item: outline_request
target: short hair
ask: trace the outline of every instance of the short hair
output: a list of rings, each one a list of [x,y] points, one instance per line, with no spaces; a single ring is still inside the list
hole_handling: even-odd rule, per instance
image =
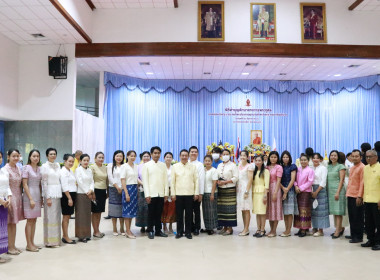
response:
[[[304,157],[308,160],[309,160],[308,155],[304,153],[301,153],[300,156],[300,161],[302,157]]]
[[[127,156],[129,156],[133,153],[134,153],[136,157],[137,155],[137,154],[134,150],[130,150],[127,152]]]
[[[206,155],[205,157],[204,155],[204,160],[207,158],[211,160],[212,162],[213,160],[213,159],[211,155]]]
[[[313,148],[309,147],[305,149],[305,154],[308,158],[309,157],[313,156],[314,152]]]
[[[164,155],[164,159],[167,155],[171,155],[172,159],[174,157],[172,153],[170,152],[166,152]]]
[[[222,153],[226,151],[230,154],[231,154],[231,151],[228,149],[224,149],[223,148]]]
[[[103,155],[104,157],[104,153],[100,151],[95,154],[95,158],[99,157],[97,156],[99,155]]]
[[[219,147],[215,147],[212,149],[212,153],[216,153],[221,154],[222,152],[222,151]]]
[[[331,159],[331,155],[332,153],[336,153],[338,158],[338,163],[339,161],[339,152],[336,150],[332,150],[329,155],[329,160],[328,164],[331,165],[332,163]]]
[[[290,166],[292,163],[292,157],[289,151],[286,150],[282,152],[280,159],[280,165],[284,166],[283,158],[286,154],[289,158],[289,162],[288,165]]]
[[[30,159],[33,153],[36,152],[37,152],[41,160],[41,156],[39,150],[35,149],[32,149],[29,153],[27,163],[29,166],[31,163],[31,159]],[[39,165],[40,165],[40,163],[36,164]]]
[[[349,158],[347,157],[351,156],[352,152],[350,152],[346,154],[346,158]]]
[[[272,151],[269,153],[268,160],[269,158],[269,163],[272,163],[270,162],[270,158],[272,155],[276,155],[277,156],[277,160],[276,164],[280,164],[280,157],[278,152],[276,151]]]
[[[7,155],[9,156],[14,152],[18,152],[16,153],[20,154],[19,150],[17,149],[12,148],[8,150]]]
[[[81,162],[85,157],[88,157],[90,160],[90,156],[87,154],[82,154],[80,157]]]
[[[76,150],[74,154],[75,155],[81,153],[79,154],[83,154],[84,153],[80,150]]]
[[[180,152],[180,156],[183,152],[187,152],[185,153],[189,154],[189,151],[185,149],[182,149]]]
[[[148,151],[144,151],[144,152],[140,154],[140,160],[142,160],[143,156],[146,154],[150,155],[148,156],[151,157],[151,153]]]
[[[314,153],[313,155],[313,159],[316,155],[320,160],[323,160],[323,158],[321,154],[319,153]]]
[[[189,149],[189,154],[193,148],[194,149],[198,152],[199,152],[198,148],[195,146],[191,146]]]
[[[160,155],[162,151],[160,147],[156,146],[153,146],[150,150],[150,154],[153,154],[155,150],[158,150],[160,153]]]
[[[378,142],[375,142],[374,147],[374,149],[378,152],[380,152],[380,141],[376,141]]]
[[[75,155],[73,154],[64,154],[63,159],[65,161],[66,161],[71,157],[75,158]]]
[[[369,150],[365,153],[369,152],[373,155],[378,156],[376,151],[372,149]]]
[[[351,153],[350,152],[348,156],[347,154],[347,157],[353,153],[358,152],[361,157],[362,155],[362,154],[360,150],[358,149],[354,149]]]
[[[364,153],[369,150],[371,150],[371,145],[368,143],[366,142],[361,144],[361,149]]]
[[[46,157],[48,157],[48,156],[51,151],[55,151],[56,155],[57,155],[57,150],[55,148],[51,148],[51,147],[47,149],[46,152]]]

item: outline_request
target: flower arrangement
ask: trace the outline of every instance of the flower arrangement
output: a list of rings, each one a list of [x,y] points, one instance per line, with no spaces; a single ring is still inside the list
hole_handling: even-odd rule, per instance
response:
[[[244,150],[248,151],[250,154],[257,155],[269,155],[269,154],[271,151],[271,147],[268,145],[264,143],[260,145],[255,145],[251,143],[247,146],[244,147]]]
[[[179,162],[173,159],[171,163],[171,165],[173,165]]]
[[[235,148],[235,146],[230,144],[227,142],[223,144],[222,144],[221,140],[218,146],[214,141],[211,145],[206,146],[208,153],[211,153],[213,149],[213,148],[218,147],[223,150],[224,149],[228,149],[232,154]]]

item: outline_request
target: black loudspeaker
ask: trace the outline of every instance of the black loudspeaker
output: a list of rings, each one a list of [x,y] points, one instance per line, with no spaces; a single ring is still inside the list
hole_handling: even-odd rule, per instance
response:
[[[67,79],[67,66],[68,58],[66,57],[61,56],[59,57],[53,57],[49,56],[48,58],[49,72],[49,76],[53,76],[55,80],[56,79]]]

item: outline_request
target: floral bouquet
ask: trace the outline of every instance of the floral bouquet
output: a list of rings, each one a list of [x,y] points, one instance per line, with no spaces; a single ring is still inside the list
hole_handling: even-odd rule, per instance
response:
[[[211,145],[206,146],[208,153],[211,154],[211,153],[213,149],[213,148],[218,147],[223,150],[224,149],[228,149],[232,154],[235,148],[235,146],[234,145],[230,145],[228,142],[224,143],[224,146],[221,141],[218,146],[214,141]]]
[[[264,143],[260,145],[255,145],[251,143],[247,146],[244,147],[244,150],[248,151],[251,154],[256,155],[269,155],[269,154],[271,151],[271,147],[268,145]]]

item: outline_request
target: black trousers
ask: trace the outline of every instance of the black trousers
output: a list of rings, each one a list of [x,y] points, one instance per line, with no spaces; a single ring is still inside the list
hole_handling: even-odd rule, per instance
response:
[[[365,203],[365,226],[367,234],[368,241],[369,241],[375,244],[380,244],[380,211],[378,207],[377,203]]]
[[[192,227],[192,231],[196,230],[200,230],[201,228],[201,215],[200,210],[201,202],[197,201],[199,200],[195,201],[193,199],[193,207],[192,212],[193,210]]]
[[[350,228],[351,238],[355,239],[363,240],[364,222],[364,206],[356,206],[356,198],[351,197],[347,197],[348,214],[349,218]]]
[[[193,197],[192,195],[188,196],[181,196],[177,195],[176,198],[176,205],[177,227],[177,234],[183,234],[184,232],[184,225],[183,221],[184,211],[185,213],[185,233],[187,234],[191,234],[192,217],[193,205]]]
[[[162,197],[152,197],[151,200],[150,204],[148,204],[148,226],[147,231],[149,232],[153,232],[153,227],[155,227],[155,231],[156,233],[161,231],[161,217],[164,205],[164,198]]]

